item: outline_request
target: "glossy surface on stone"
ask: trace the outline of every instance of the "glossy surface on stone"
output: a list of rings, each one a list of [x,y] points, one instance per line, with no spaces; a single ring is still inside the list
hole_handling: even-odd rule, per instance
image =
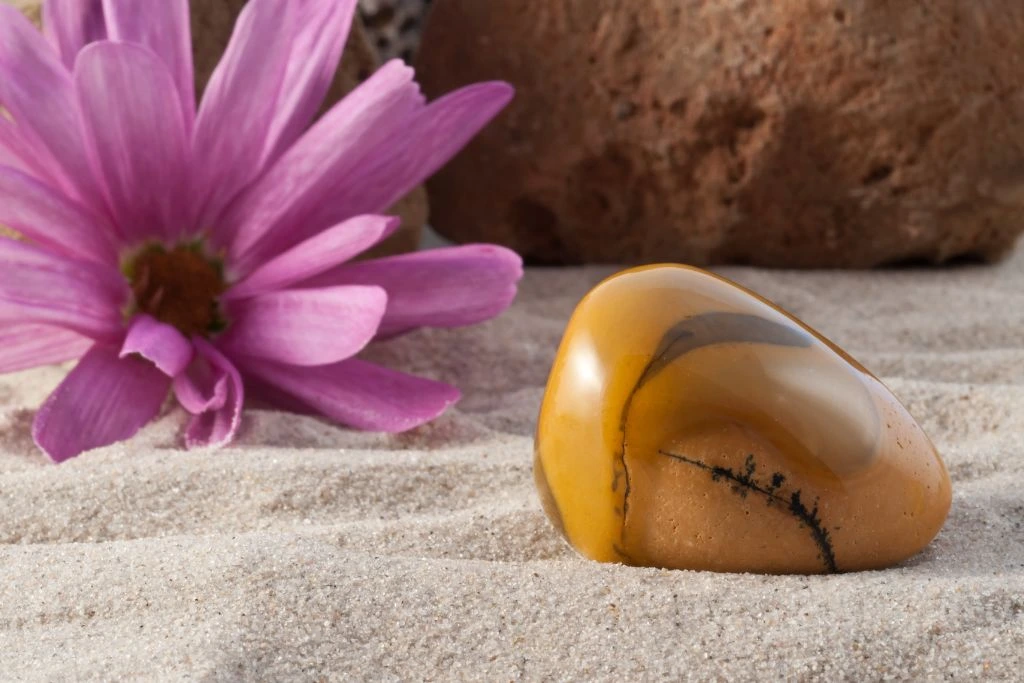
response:
[[[656,567],[776,573],[817,573],[882,568],[900,562],[924,548],[941,528],[951,503],[951,483],[942,461],[922,429],[883,384],[831,342],[765,300],[718,276],[685,266],[654,266],[630,270],[604,281],[580,303],[567,329],[550,376],[539,419],[535,458],[535,478],[547,514],[575,548],[590,559]]]

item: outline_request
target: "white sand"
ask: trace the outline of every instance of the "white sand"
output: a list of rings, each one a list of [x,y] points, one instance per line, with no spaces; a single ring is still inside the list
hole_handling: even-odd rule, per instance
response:
[[[497,321],[471,330],[421,333],[376,352],[391,363],[456,382],[467,392],[462,405],[434,425],[397,438],[353,433],[311,418],[251,411],[239,444],[221,452],[182,452],[177,446],[184,415],[173,409],[129,443],[95,452],[59,467],[46,464],[30,443],[32,411],[62,376],[55,367],[0,378],[0,648],[1,679],[139,678],[266,679],[729,679],[1024,679],[1024,248],[1000,267],[837,274],[722,270],[803,317],[880,374],[922,422],[944,454],[956,490],[948,525],[929,549],[903,567],[881,572],[820,577],[774,577],[635,569],[590,563],[568,550],[540,512],[531,478],[532,430],[546,374],[567,317],[582,294],[611,269],[531,271],[515,309]]]

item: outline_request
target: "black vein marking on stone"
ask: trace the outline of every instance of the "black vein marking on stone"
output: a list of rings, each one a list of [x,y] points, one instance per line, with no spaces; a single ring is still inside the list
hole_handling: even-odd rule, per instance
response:
[[[727,467],[709,465],[702,461],[667,451],[661,450],[661,454],[709,472],[713,481],[717,482],[724,481],[730,483],[733,491],[745,499],[750,492],[764,496],[769,507],[776,505],[780,506],[799,521],[801,525],[809,530],[815,543],[819,549],[819,555],[828,573],[836,573],[838,569],[829,533],[819,517],[817,503],[810,510],[802,500],[800,490],[795,491],[786,496],[780,490],[785,480],[785,476],[779,472],[773,473],[769,485],[762,484],[755,477],[756,464],[753,454],[748,455],[745,461],[743,470],[739,472]]]
[[[813,337],[794,325],[788,326],[754,315],[729,312],[710,312],[687,318],[677,323],[665,333],[652,358],[627,396],[620,419],[621,445],[616,457],[619,470],[614,473],[613,490],[617,492],[620,478],[624,480],[623,526],[625,525],[631,490],[631,483],[628,468],[625,461],[626,443],[626,425],[633,400],[640,389],[670,364],[687,353],[701,348],[724,343],[756,343],[804,348],[811,345]]]

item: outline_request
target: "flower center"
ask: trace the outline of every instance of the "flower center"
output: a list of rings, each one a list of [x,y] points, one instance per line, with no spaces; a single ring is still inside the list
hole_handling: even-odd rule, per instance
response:
[[[224,329],[226,322],[221,314],[218,298],[226,289],[222,264],[204,255],[201,243],[187,243],[168,249],[161,245],[148,245],[127,262],[123,270],[130,283],[135,300],[129,314],[145,313],[160,321],[175,327],[187,337],[198,335],[206,336]]]

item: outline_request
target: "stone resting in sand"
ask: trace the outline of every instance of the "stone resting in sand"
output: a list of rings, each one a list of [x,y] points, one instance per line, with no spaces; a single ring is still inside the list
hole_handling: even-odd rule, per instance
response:
[[[829,573],[889,567],[917,553],[939,533],[951,504],[951,482],[944,463],[926,434],[897,398],[871,373],[833,343],[771,303],[719,276],[687,266],[661,265],[630,269],[605,280],[582,299],[571,319],[554,362],[538,421],[533,475],[550,521],[580,553],[594,560],[643,566],[757,573]]]

